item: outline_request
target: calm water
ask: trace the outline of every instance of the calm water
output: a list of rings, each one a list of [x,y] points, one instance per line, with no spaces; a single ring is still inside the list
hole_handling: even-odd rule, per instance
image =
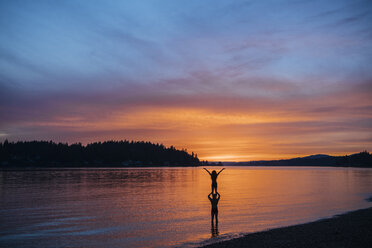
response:
[[[310,221],[352,210],[372,206],[364,199],[372,194],[372,169],[327,168],[269,167],[228,167],[218,177],[218,187],[221,197],[219,204],[218,226],[211,224],[211,206],[207,196],[210,191],[210,176],[201,168],[171,168],[50,170],[28,171],[0,171],[0,247],[155,247],[196,246],[234,237],[249,232]]]

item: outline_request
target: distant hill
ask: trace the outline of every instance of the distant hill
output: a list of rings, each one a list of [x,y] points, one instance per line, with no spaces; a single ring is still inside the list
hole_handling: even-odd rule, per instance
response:
[[[358,153],[344,156],[331,156],[323,154],[320,154],[303,157],[289,159],[279,160],[258,161],[238,162],[227,162],[223,163],[224,165],[239,166],[327,166],[350,167],[372,167],[372,154],[366,151]]]
[[[85,146],[80,143],[70,145],[62,143],[55,143],[51,141],[10,142],[6,141],[0,144],[0,168],[6,168],[14,166],[31,167],[109,167],[150,166],[197,166],[201,164],[196,154],[192,153],[190,154],[185,150],[177,150],[172,146],[168,148],[161,144],[154,144],[149,142],[119,141],[111,141],[91,143]]]
[[[315,154],[317,155],[312,155],[304,157],[302,158],[309,159],[314,159],[327,158],[331,157],[330,155],[322,154]]]

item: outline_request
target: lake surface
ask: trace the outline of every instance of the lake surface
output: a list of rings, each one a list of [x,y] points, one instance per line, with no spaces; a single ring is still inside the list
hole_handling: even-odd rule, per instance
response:
[[[201,168],[140,168],[118,169],[65,169],[26,171],[0,171],[0,247],[7,247],[179,247],[192,247],[235,237],[246,233],[311,221],[348,211],[372,206],[371,202],[364,201],[372,194],[372,169],[301,167],[227,167],[218,178],[218,190],[221,196],[218,206],[218,225],[211,223],[211,204],[207,197],[211,189],[210,176]]]

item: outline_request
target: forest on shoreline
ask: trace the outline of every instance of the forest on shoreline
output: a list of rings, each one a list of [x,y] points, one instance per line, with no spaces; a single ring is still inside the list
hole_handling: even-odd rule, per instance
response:
[[[23,167],[132,167],[153,167],[168,166],[172,167],[181,166],[286,166],[324,166],[347,167],[372,167],[372,154],[366,151],[354,154],[342,156],[332,156],[321,154],[289,159],[279,160],[272,160],[237,162],[216,162],[200,161],[197,155],[192,152],[191,154],[185,149],[179,150],[172,146],[166,147],[162,144],[155,144],[150,142],[121,140],[123,141],[114,141],[96,142],[83,145],[80,143],[69,144],[65,143],[56,143],[52,141],[26,141],[10,142],[6,140],[0,143],[0,168]]]
[[[80,143],[71,144],[63,143],[57,143],[50,141],[28,141],[8,142],[6,139],[0,146],[0,167],[4,168],[11,167],[108,167],[157,166],[200,166],[202,163],[194,153],[189,154],[185,149],[179,150],[172,146],[168,148],[161,144],[154,144],[150,142],[121,140],[123,141],[114,141],[96,142],[83,145]]]

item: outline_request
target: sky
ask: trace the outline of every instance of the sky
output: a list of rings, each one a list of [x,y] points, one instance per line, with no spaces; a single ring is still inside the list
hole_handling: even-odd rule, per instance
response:
[[[289,158],[313,154],[343,155],[372,149],[372,1],[331,0],[243,1],[201,0],[86,1],[35,1],[0,0],[0,141],[37,140],[50,140],[69,143],[127,139],[149,141],[195,152],[200,159],[212,161],[240,161]]]

